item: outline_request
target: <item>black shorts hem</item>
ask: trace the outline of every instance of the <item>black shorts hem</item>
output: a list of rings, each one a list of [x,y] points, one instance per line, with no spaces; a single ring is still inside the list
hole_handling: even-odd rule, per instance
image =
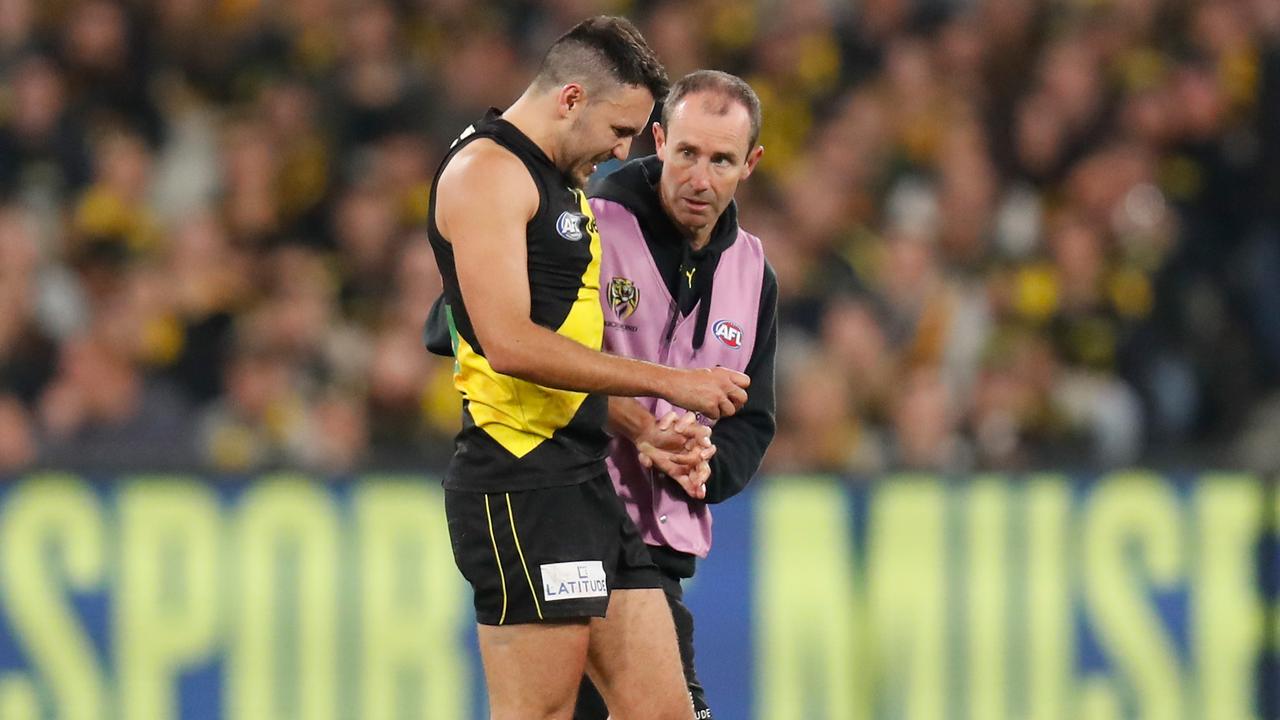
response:
[[[508,613],[504,619],[500,613],[490,612],[477,612],[477,623],[482,625],[497,626],[550,623],[577,620],[588,620],[592,618],[605,618],[608,604],[606,598],[601,598],[602,602],[587,605],[583,604],[553,608],[544,608],[541,617],[534,613],[527,613],[523,612],[516,614]]]

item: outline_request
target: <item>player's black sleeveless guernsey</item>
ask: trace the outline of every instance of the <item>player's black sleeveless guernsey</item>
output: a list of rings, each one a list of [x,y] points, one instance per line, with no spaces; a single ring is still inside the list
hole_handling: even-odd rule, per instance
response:
[[[608,440],[604,427],[607,411],[607,397],[548,388],[498,373],[491,367],[475,335],[459,289],[452,247],[436,226],[434,197],[440,174],[459,150],[478,139],[487,138],[519,157],[532,177],[539,192],[539,207],[526,226],[531,320],[595,350],[602,348],[603,318],[599,297],[600,240],[593,215],[586,198],[531,139],[491,110],[481,122],[469,128],[447,153],[433,181],[427,229],[443,280],[456,359],[454,381],[463,398],[463,423],[443,486],[451,490],[485,492],[514,491],[579,483],[603,473]],[[489,197],[488,203],[502,203],[505,198]],[[486,193],[486,188],[473,188],[471,192]]]

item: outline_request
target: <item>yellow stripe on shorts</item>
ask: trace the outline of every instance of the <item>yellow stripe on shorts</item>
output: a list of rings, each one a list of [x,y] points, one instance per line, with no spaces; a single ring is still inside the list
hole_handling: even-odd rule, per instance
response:
[[[513,536],[515,543],[534,602],[537,613],[540,620],[544,619],[541,611],[536,589],[535,589],[521,548],[516,529],[509,493],[505,493],[506,501]]]
[[[503,598],[501,614],[498,625],[504,624],[508,601],[505,585],[505,577],[496,541],[491,515],[488,494],[484,494],[487,520],[493,549],[502,587]]]

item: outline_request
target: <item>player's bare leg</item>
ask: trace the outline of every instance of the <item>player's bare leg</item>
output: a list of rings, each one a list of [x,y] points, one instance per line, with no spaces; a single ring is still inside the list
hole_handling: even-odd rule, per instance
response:
[[[491,720],[570,720],[585,667],[589,640],[589,625],[585,620],[503,626],[479,625],[479,644],[488,690]]]
[[[662,589],[615,590],[611,595],[607,618],[592,618],[587,671],[608,705],[611,720],[690,720],[694,714],[681,664],[671,612]]]

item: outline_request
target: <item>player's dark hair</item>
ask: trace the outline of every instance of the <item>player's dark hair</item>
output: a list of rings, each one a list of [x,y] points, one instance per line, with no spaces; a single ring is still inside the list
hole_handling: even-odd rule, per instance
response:
[[[720,71],[703,69],[692,72],[679,80],[672,86],[663,103],[661,120],[664,127],[669,126],[671,115],[675,107],[690,94],[708,92],[718,96],[727,102],[711,106],[709,110],[718,115],[726,115],[733,103],[741,104],[747,111],[750,121],[750,140],[747,151],[754,149],[759,139],[762,117],[760,101],[758,96],[748,83],[734,75]]]
[[[611,84],[647,87],[655,100],[661,99],[668,92],[669,80],[664,68],[637,28],[625,18],[609,16],[596,16],[580,22],[557,40],[546,53],[534,82],[535,86],[545,88],[558,87],[571,82],[581,83],[588,91],[599,90]]]

